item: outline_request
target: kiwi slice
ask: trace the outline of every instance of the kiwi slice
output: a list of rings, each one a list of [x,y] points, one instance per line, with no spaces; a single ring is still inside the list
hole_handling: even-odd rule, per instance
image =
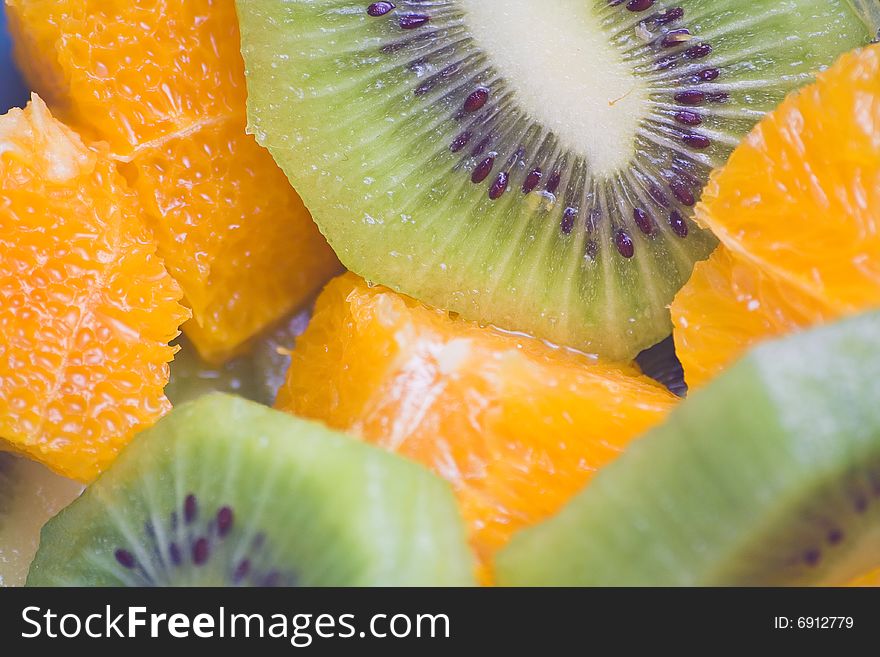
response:
[[[84,492],[83,496],[47,524],[27,581],[28,585],[173,586],[472,585],[472,560],[454,499],[447,484],[418,465],[317,425],[236,397],[217,393],[181,406],[131,442],[111,468]]]
[[[517,535],[496,561],[497,581],[509,585],[791,585],[840,584],[880,564],[880,313],[875,313],[759,347],[707,387],[696,392],[671,415],[668,422],[647,435],[606,468],[553,519]]]
[[[628,359],[672,332],[667,306],[699,260],[714,248],[715,239],[692,223],[693,208],[709,175],[761,116],[840,53],[868,42],[876,34],[876,14],[864,0],[507,0],[401,0],[369,3],[362,0],[237,0],[248,79],[250,129],[284,169],[345,266],[368,279],[464,316],[613,358]]]
[[[43,524],[82,492],[82,485],[52,472],[40,464],[25,458],[10,453],[0,452],[0,586],[19,586],[24,584],[28,569],[39,544],[40,530]]]

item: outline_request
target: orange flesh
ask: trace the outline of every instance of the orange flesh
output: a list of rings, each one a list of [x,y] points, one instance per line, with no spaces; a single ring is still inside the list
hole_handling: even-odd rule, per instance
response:
[[[459,320],[380,287],[370,287],[351,273],[332,281],[319,298],[312,324],[297,342],[287,380],[278,397],[278,408],[316,419],[424,463],[453,484],[470,531],[472,543],[482,563],[482,581],[490,581],[488,562],[517,529],[534,523],[556,512],[599,468],[617,456],[630,440],[661,421],[677,401],[670,393],[636,371],[600,364],[580,354],[554,349],[534,339],[515,336]]]
[[[183,327],[206,359],[219,362],[242,350],[249,339],[305,302],[340,267],[304,206],[268,153],[246,134],[246,88],[234,0],[6,0],[17,57],[31,85],[46,97],[58,115],[90,139],[107,141],[114,157],[139,194],[169,270],[181,284],[195,319]]]
[[[142,207],[104,151],[87,148],[75,134],[53,118],[41,100],[35,97],[26,110],[14,110],[0,119],[0,445],[42,462],[59,473],[86,482],[95,478],[139,429],[151,424],[171,407],[163,392],[174,350],[168,345],[189,313],[179,304],[181,289],[166,271],[143,221]]]
[[[672,307],[676,344],[691,387],[703,385],[752,345],[763,339],[880,306],[880,45],[844,55],[812,85],[789,97],[779,108],[767,116],[735,151],[726,166],[714,173],[697,210],[697,220],[717,234],[723,246],[708,262],[699,264],[689,284],[678,294]]]

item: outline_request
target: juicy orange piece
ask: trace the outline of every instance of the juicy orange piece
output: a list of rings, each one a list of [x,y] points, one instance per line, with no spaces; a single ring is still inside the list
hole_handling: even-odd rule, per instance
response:
[[[485,564],[516,530],[553,514],[602,466],[615,457],[631,439],[661,421],[676,401],[670,393],[636,371],[603,365],[582,355],[550,347],[534,339],[507,334],[456,319],[381,287],[370,287],[351,273],[332,281],[319,298],[311,324],[297,342],[287,380],[278,397],[277,407],[322,421],[424,463],[454,485],[477,552]]]
[[[59,118],[78,127],[87,137],[108,141],[114,154],[130,155],[147,143],[162,140],[173,134],[193,129],[201,122],[240,114],[246,99],[246,86],[234,0],[6,0],[20,67],[32,81],[45,88],[46,99],[54,105]]]
[[[246,135],[244,115],[237,120],[209,125],[193,135],[176,138],[145,150],[132,162],[121,169],[141,195],[162,253],[189,253],[192,257],[168,257],[168,268],[187,293],[187,299],[202,321],[185,324],[186,333],[209,360],[223,360],[247,339],[314,296],[319,287],[340,268],[334,256],[312,223],[308,212],[282,172],[252,136]]]
[[[820,75],[816,83],[789,97],[779,108],[767,116],[735,151],[726,166],[714,173],[697,209],[697,220],[717,235],[724,247],[706,263],[698,265],[690,282],[679,294],[672,307],[677,347],[690,385],[701,386],[753,343],[777,334],[880,306],[880,45],[844,55],[831,69]]]
[[[748,262],[738,258],[724,246],[719,246],[709,260],[698,263],[688,284],[678,293],[672,306],[676,349],[685,371],[687,383],[693,389],[701,386],[719,373],[751,345],[761,340],[783,335],[830,319],[834,316],[827,309],[797,295],[787,286]]]
[[[105,152],[87,148],[77,135],[52,118],[43,102],[36,96],[26,110],[14,110],[0,119],[0,445],[39,460],[61,474],[88,482],[103,470],[138,429],[150,425],[171,407],[163,392],[174,350],[168,345],[189,313],[178,303],[182,295],[178,284],[168,275],[143,222],[142,207]]]
[[[267,151],[246,134],[246,88],[234,0],[7,0],[17,57],[32,86],[50,99],[50,105],[70,124],[92,139],[108,141],[115,159],[139,193],[170,271],[180,282],[195,319],[183,327],[204,357],[215,362],[236,354],[247,340],[306,301],[340,267],[304,206]]]

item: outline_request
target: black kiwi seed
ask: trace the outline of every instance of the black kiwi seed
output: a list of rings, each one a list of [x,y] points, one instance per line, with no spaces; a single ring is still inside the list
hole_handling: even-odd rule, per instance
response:
[[[578,212],[576,208],[572,207],[567,207],[564,211],[560,228],[563,234],[568,235],[572,232]]]
[[[488,156],[481,161],[474,169],[471,176],[471,181],[476,184],[485,180],[491,172],[494,165],[495,160],[494,156]]]
[[[669,216],[669,223],[676,235],[683,238],[687,236],[688,232],[688,225],[687,223],[678,211],[672,211]]]
[[[472,92],[466,99],[464,103],[464,110],[467,112],[474,112],[482,108],[486,103],[489,97],[489,88],[481,87]]]
[[[654,227],[653,221],[645,210],[637,207],[638,208],[634,208],[633,214],[634,220],[641,231],[647,235],[651,235],[653,231]]]
[[[490,179],[487,194],[492,201],[500,199],[509,188],[513,172],[510,167],[491,177],[498,153],[487,153],[493,141],[493,127],[501,127],[504,134],[511,134],[510,124],[523,121],[519,116],[505,122],[510,99],[503,86],[495,89],[483,82],[489,77],[485,73],[472,76],[477,83],[464,96],[455,119],[463,123],[462,130],[448,143],[451,153],[459,153],[481,133],[479,140],[470,152],[470,157],[478,159],[469,167],[471,184],[480,185]],[[646,17],[646,23],[656,28],[670,26],[657,37],[656,48],[660,51],[678,51],[671,55],[657,56],[655,65],[662,69],[679,65],[680,61],[701,59],[713,53],[711,44],[704,41],[690,45],[693,35],[689,28],[674,25],[685,17],[684,8],[672,6]],[[575,200],[590,192],[576,182],[574,172],[580,163],[569,164],[564,171],[556,169],[545,177],[543,163],[534,160],[534,155],[520,146],[525,172],[519,186],[524,195],[536,191],[545,179],[544,192],[555,195],[566,178],[566,197]],[[430,13],[407,11],[396,19],[401,29],[414,30],[434,21],[445,28],[460,18],[450,2],[429,4],[409,2],[406,7],[430,8]],[[463,62],[456,61],[420,82],[412,92],[418,96],[459,81],[461,73],[467,75]],[[709,102],[722,102],[722,97],[717,92],[711,97],[700,89],[685,89],[674,94],[673,99],[679,106],[694,107]],[[666,182],[678,203],[688,207],[696,203],[695,195],[701,185],[697,181],[691,190],[681,178],[672,175]],[[712,148],[713,142],[708,135],[684,131],[677,139],[683,147],[698,152]],[[616,253],[627,259],[634,257],[636,245],[624,227],[612,232]],[[563,236],[572,232],[580,201],[564,206],[559,226]],[[645,235],[652,235],[655,228],[642,207],[630,208],[638,230]],[[704,119],[695,112],[681,108],[673,117],[676,122],[689,127],[700,125]],[[684,239],[689,234],[685,213],[678,212],[671,223],[675,235]],[[624,4],[628,12],[643,13],[655,6],[654,0],[630,0]],[[377,2],[368,6],[367,14],[380,18],[397,7],[392,3]],[[696,82],[711,82],[722,74],[718,68],[707,68],[690,76]],[[384,45],[382,51],[414,48],[418,43],[413,40]],[[440,54],[439,50],[428,56],[413,60],[413,66],[423,67]],[[434,32],[423,33],[425,39],[435,39]],[[612,0],[608,4],[613,7],[623,4]],[[702,171],[698,181],[705,177],[708,171]],[[647,192],[652,199],[662,195]],[[443,53],[455,52],[446,47]]]
[[[669,305],[697,262],[709,256],[717,241],[694,222],[694,208],[710,175],[764,114],[843,52],[863,44],[874,34],[847,0],[751,0],[593,0],[553,3],[536,0],[397,0],[387,3],[352,0],[266,0],[257,4],[242,2],[240,14],[254,132],[302,191],[325,235],[350,269],[438,307],[611,358],[628,360],[669,333]],[[546,277],[543,294],[530,297],[534,276]],[[509,240],[517,258],[493,247]]]
[[[629,11],[634,12],[639,12],[644,11],[648,9],[653,5],[655,0],[631,0],[627,3],[626,7]]]
[[[509,175],[505,172],[500,172],[489,190],[489,199],[496,200],[502,196],[508,187]]]
[[[429,22],[430,16],[423,14],[408,14],[400,17],[398,22],[400,27],[406,30],[418,28]]]
[[[522,185],[522,192],[526,194],[530,193],[537,187],[541,180],[542,176],[542,172],[540,168],[533,168],[526,177]]]
[[[630,236],[622,229],[618,229],[615,234],[615,244],[620,254],[625,258],[632,258],[634,254],[634,245]]]
[[[371,3],[367,9],[368,14],[373,17],[379,17],[386,14],[396,7],[393,3],[385,1]]]
[[[211,560],[222,553],[221,549],[233,530],[235,523],[234,509],[224,504],[204,522],[200,523],[200,505],[198,497],[191,492],[185,496],[180,512],[184,523],[186,550],[181,550],[180,544],[173,539],[164,544],[159,540],[160,535],[174,536],[178,527],[178,513],[172,510],[162,533],[158,532],[153,522],[147,522],[144,526],[145,543],[142,547],[149,556],[145,559],[137,557],[129,546],[118,546],[113,552],[116,562],[135,577],[138,585],[151,586],[175,581],[175,569],[199,568],[206,567]],[[237,585],[256,586],[294,586],[297,582],[297,575],[292,572],[282,572],[275,569],[263,573],[253,568],[253,562],[270,562],[266,557],[265,535],[257,533],[250,542],[248,554],[235,562],[229,569],[228,578]]]
[[[288,586],[465,585],[473,583],[473,562],[453,494],[446,483],[422,467],[324,427],[234,396],[214,393],[181,405],[134,440],[101,477],[43,527],[38,551],[27,576],[30,586]]]

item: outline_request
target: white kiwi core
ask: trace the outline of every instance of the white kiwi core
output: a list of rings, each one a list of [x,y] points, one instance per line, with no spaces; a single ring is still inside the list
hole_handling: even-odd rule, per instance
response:
[[[507,0],[500,2],[481,0],[459,0],[473,37],[514,91],[521,109],[558,136],[563,143],[586,158],[596,177],[607,177],[629,166],[634,153],[635,137],[640,122],[647,113],[648,90],[625,63],[622,54],[610,43],[590,3],[585,0],[555,0],[551,3],[532,0]]]

